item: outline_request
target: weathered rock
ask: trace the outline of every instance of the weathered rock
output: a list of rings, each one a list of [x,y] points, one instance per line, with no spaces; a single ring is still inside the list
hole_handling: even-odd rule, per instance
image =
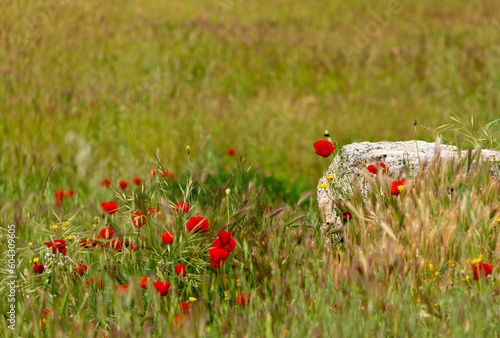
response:
[[[420,167],[420,163],[431,162],[435,157],[453,159],[459,159],[457,147],[446,145],[442,145],[438,142],[430,143],[422,141],[404,141],[402,142],[378,142],[374,143],[368,142],[354,143],[343,146],[339,153],[335,156],[325,175],[320,179],[317,190],[320,213],[323,219],[324,227],[336,229],[342,226],[341,220],[335,213],[333,202],[342,198],[342,194],[347,194],[352,191],[352,184],[354,177],[363,178],[367,170],[366,166],[380,162],[385,163],[390,171],[389,176],[390,180],[405,178],[408,172],[412,176],[416,174]],[[497,161],[495,166],[489,167],[492,173],[498,172],[500,155],[499,151],[481,150],[480,159],[492,161],[496,156]],[[320,186],[325,183],[330,175],[330,186],[326,189]],[[467,157],[467,150],[462,150],[460,155],[461,159]]]

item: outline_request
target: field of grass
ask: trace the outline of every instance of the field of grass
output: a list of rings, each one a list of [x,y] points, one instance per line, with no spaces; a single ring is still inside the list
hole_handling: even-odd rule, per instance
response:
[[[328,130],[339,147],[350,142],[419,139],[434,141],[434,129],[451,122],[450,115],[469,122],[474,117],[473,139],[484,138],[481,128],[500,116],[500,3],[494,0],[393,2],[373,1],[245,1],[237,0],[169,2],[155,0],[106,2],[73,0],[13,1],[0,6],[0,180],[1,252],[8,252],[8,225],[16,225],[17,332],[8,329],[8,256],[0,265],[0,334],[8,336],[194,336],[421,336],[497,336],[500,331],[499,288],[500,229],[499,180],[480,169],[466,176],[457,168],[436,168],[432,181],[420,176],[406,185],[400,198],[387,198],[380,193],[389,183],[381,178],[367,201],[356,195],[338,212],[349,211],[354,216],[346,228],[344,242],[332,247],[319,229],[321,224],[314,192],[324,169],[312,146]],[[238,245],[221,268],[211,266],[209,249],[221,229],[230,230]],[[114,229],[116,237],[137,244],[137,251],[101,247],[83,248],[80,242],[108,227]],[[474,282],[470,262],[480,256],[495,267],[489,276]],[[161,298],[151,284],[146,291],[138,287],[141,276],[153,281],[172,281],[169,295]],[[209,233],[186,232],[186,222],[193,216],[205,216],[210,224]],[[147,217],[143,228],[134,227],[131,217],[138,211],[148,216],[148,207],[158,207],[163,218]],[[51,258],[44,242],[66,238],[68,252]],[[180,327],[174,330],[174,317],[181,315],[179,302],[195,298]],[[171,203],[188,201],[192,209],[185,215],[174,215]],[[102,212],[101,202],[116,201],[120,209],[113,217]],[[469,146],[465,131],[454,135],[452,126],[445,137]],[[176,173],[176,179],[149,174],[152,167]],[[85,287],[89,278],[102,278],[104,290]],[[188,276],[179,278],[172,266],[185,263]],[[162,232],[174,232],[174,244],[164,245]],[[55,192],[74,190],[56,206]],[[250,294],[250,302],[242,305],[235,301],[239,293]],[[80,277],[71,265],[86,264],[89,270]],[[498,140],[499,124],[491,124],[487,133]],[[49,269],[38,275],[33,269],[34,264],[45,264]],[[128,294],[116,291],[118,285],[131,285]],[[485,140],[482,145],[498,148],[498,141]],[[118,181],[127,179],[129,186],[122,193]],[[100,185],[104,178],[111,179],[110,189]],[[131,182],[136,175],[144,181],[137,186]],[[416,136],[412,119],[418,120]]]

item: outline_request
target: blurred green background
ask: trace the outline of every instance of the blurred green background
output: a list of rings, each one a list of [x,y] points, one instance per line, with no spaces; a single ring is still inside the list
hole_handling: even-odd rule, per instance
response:
[[[192,159],[197,166],[216,171],[239,160],[226,154],[228,148],[235,148],[238,155],[245,155],[259,174],[276,183],[279,189],[312,190],[321,175],[322,165],[311,144],[321,138],[326,128],[339,145],[356,141],[407,140],[415,138],[412,119],[419,121],[418,138],[433,141],[434,135],[425,131],[422,126],[433,128],[448,122],[451,112],[482,125],[498,117],[500,78],[500,2],[495,0],[445,1],[344,1],[243,1],[239,0],[197,1],[120,0],[111,2],[93,1],[48,0],[3,2],[0,16],[1,198],[1,204],[24,199],[39,191],[50,165],[55,162],[51,182],[84,190],[97,185],[102,178],[129,179],[135,175],[146,176],[157,150],[170,171],[180,171],[186,164],[185,145],[192,146]]]

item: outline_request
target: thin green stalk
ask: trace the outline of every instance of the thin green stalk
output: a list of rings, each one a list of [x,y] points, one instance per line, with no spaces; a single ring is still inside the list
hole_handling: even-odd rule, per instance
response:
[[[417,130],[416,125],[417,127],[417,121],[414,119],[413,121],[415,133],[415,141],[417,153],[417,157],[419,164],[420,167],[419,151],[418,149],[417,134]]]

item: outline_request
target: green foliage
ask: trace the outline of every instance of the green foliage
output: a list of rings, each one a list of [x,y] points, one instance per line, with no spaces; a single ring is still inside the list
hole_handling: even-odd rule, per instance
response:
[[[451,1],[401,1],[400,11],[391,15],[388,24],[375,33],[373,23],[389,9],[386,2],[282,1],[94,1],[96,0],[7,2],[0,13],[0,217],[0,252],[7,252],[7,225],[16,224],[16,332],[8,331],[8,255],[0,260],[0,335],[46,337],[209,336],[445,336],[496,335],[500,330],[498,290],[499,240],[498,177],[471,164],[475,153],[463,151],[462,162],[444,168],[436,166],[428,177],[419,176],[405,184],[401,199],[389,197],[387,178],[371,182],[373,191],[365,200],[356,189],[339,212],[349,210],[354,217],[344,229],[344,240],[333,247],[322,230],[313,195],[323,167],[311,147],[327,128],[339,146],[355,141],[406,140],[414,138],[412,119],[432,130],[433,126],[452,144],[498,148],[499,76],[498,23],[499,1]],[[228,226],[238,246],[221,269],[212,269],[207,251],[221,228]],[[112,225],[118,236],[138,245],[138,251],[82,247],[80,242]],[[211,223],[209,234],[190,234],[184,229],[189,215],[205,215]],[[473,281],[469,261],[480,256],[495,267],[489,278]],[[138,209],[147,215],[147,207],[159,207],[165,219],[150,217],[139,232],[130,218]],[[153,287],[139,289],[140,277],[172,282],[169,295],[161,298]],[[68,255],[51,257],[43,242],[67,237]],[[182,328],[174,329],[175,318],[181,314],[179,302],[196,296]],[[145,180],[144,189],[131,186],[122,195],[117,182],[137,175]],[[191,214],[174,218],[170,206],[178,201],[190,201]],[[120,204],[119,214],[103,217],[99,204],[112,199]],[[177,173],[178,179],[150,178],[147,171],[156,167]],[[76,195],[55,206],[54,191],[74,189]],[[176,241],[167,248],[160,239],[162,231],[176,232]],[[37,256],[49,269],[38,276],[32,269]],[[90,269],[81,277],[74,274],[73,264],[85,263]],[[189,273],[183,280],[172,269],[182,261]],[[239,293],[252,294],[246,307],[235,302]],[[85,287],[90,278],[102,278],[104,289],[99,291],[95,282]],[[112,180],[112,190],[99,186],[103,177]],[[117,292],[116,285],[131,285],[128,293]],[[434,133],[417,136],[433,142]],[[229,148],[237,149],[234,157],[226,153]]]

